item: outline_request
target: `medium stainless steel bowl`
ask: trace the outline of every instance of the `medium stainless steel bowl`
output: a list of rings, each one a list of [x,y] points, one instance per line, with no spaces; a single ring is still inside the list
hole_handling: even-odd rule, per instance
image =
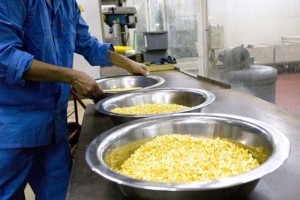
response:
[[[277,169],[287,160],[290,150],[290,144],[287,138],[281,133],[269,125],[260,121],[243,117],[223,114],[184,113],[160,117],[153,117],[141,119],[117,126],[103,133],[94,139],[88,147],[86,151],[85,157],[88,164],[93,171],[110,181],[117,183],[122,193],[130,199],[161,200],[207,200],[216,199],[221,200],[237,198],[246,196],[253,190],[260,179],[266,175],[272,173]],[[155,137],[155,136],[169,133],[182,134],[188,134],[197,136],[226,138],[247,145],[264,148],[270,152],[266,160],[258,167],[248,172],[232,177],[209,181],[186,183],[179,184],[165,183],[138,180],[117,173],[110,168],[103,159],[108,151],[134,142]]]
[[[212,103],[215,99],[215,95],[208,91],[199,89],[187,88],[155,88],[141,91],[137,91],[126,94],[122,94],[109,97],[104,99],[100,101],[96,104],[96,110],[103,114],[110,115],[115,123],[123,123],[134,120],[140,118],[148,117],[153,116],[161,116],[166,115],[171,113],[154,114],[136,115],[126,114],[122,114],[111,112],[111,110],[115,108],[126,107],[149,103],[170,104],[176,104],[186,106],[191,108],[184,110],[182,110],[175,113],[199,112],[202,108]]]
[[[124,91],[105,91],[105,96],[109,96],[126,92],[138,90],[148,89],[157,87],[163,84],[165,81],[164,79],[158,76],[152,75],[147,76],[137,75],[125,75],[123,76],[117,76],[104,78],[96,79],[97,84],[104,90],[107,90],[120,88],[124,88],[141,87],[141,89],[128,90]]]

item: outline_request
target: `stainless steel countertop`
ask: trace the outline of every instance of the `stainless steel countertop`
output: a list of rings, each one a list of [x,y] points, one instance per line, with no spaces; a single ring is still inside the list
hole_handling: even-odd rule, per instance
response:
[[[268,123],[286,135],[291,143],[291,153],[289,159],[283,166],[273,173],[262,178],[259,182],[255,189],[247,198],[247,200],[292,200],[299,199],[300,193],[299,187],[300,179],[300,116],[283,109],[273,104],[234,89],[225,89],[219,86],[214,85],[210,83],[204,82],[176,71],[162,71],[153,73],[166,79],[166,83],[162,87],[184,87],[199,88],[211,91],[216,95],[216,100],[210,105],[202,109],[202,112],[234,114],[257,119]],[[107,181],[103,178],[91,171],[86,162],[84,157],[86,148],[91,141],[98,135],[114,126],[109,117],[102,115],[95,110],[94,105],[87,105],[85,112],[75,160],[72,171],[67,198],[68,200],[83,199],[93,200],[94,199],[117,200],[126,199],[117,188],[117,186]]]

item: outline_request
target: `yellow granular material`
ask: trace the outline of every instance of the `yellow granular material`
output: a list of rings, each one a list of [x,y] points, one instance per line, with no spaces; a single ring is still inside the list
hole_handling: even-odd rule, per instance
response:
[[[135,90],[143,88],[141,87],[128,87],[124,88],[115,88],[102,90],[105,92],[119,92],[124,91]]]
[[[211,180],[234,176],[248,171],[259,166],[259,162],[255,159],[248,150],[224,139],[218,138],[206,138],[194,137],[189,135],[173,134],[168,134],[166,135],[158,136],[152,140],[143,144],[127,159],[124,162],[116,171],[124,175],[137,179],[158,182],[178,183],[202,181]]]
[[[115,108],[111,110],[111,112],[123,114],[154,114],[167,113],[171,113],[183,110],[190,108],[188,107],[176,104],[141,104],[139,105],[134,106],[119,108]]]

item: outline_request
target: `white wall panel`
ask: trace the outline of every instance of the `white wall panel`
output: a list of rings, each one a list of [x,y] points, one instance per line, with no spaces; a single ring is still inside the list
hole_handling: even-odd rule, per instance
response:
[[[84,11],[83,13],[82,11],[82,16],[90,28],[89,30],[91,34],[91,35],[95,36],[98,40],[102,42],[102,32],[100,15],[100,11],[99,4],[98,0],[77,0],[77,3],[83,7]],[[78,70],[83,71],[89,75],[94,78],[99,78],[100,76],[100,70],[98,66],[90,66],[88,62],[80,55],[75,54],[74,61],[74,69]]]
[[[230,47],[237,46],[241,44],[272,44],[281,43],[281,36],[292,35],[300,35],[300,0],[250,0],[208,0],[208,6],[209,20],[211,24],[219,24],[224,26],[224,35],[225,47]]]

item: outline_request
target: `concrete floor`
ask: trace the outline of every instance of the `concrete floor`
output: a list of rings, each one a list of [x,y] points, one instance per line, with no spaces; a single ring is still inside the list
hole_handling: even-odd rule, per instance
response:
[[[68,122],[73,122],[77,121],[75,119],[74,108],[75,110],[74,105],[74,101],[70,100],[68,106]],[[77,102],[78,116],[79,124],[82,124],[82,121],[84,113],[84,108],[78,103]],[[93,104],[93,101],[89,99],[84,99],[80,100],[85,104],[83,105]]]
[[[33,192],[32,191],[31,187],[27,184],[26,188],[25,189],[25,196],[26,200],[35,200],[35,197]]]

